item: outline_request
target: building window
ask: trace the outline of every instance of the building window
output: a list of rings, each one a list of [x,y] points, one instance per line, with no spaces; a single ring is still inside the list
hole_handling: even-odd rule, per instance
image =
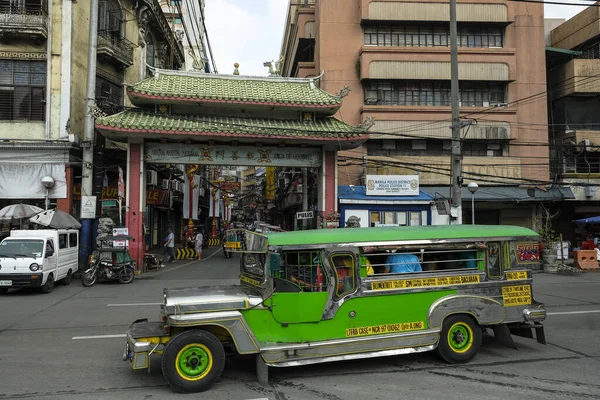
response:
[[[116,0],[100,0],[98,4],[98,34],[109,34],[116,37],[123,37],[124,22],[121,8]]]
[[[30,61],[0,60],[0,120],[20,120],[41,121],[45,121],[46,87],[46,61]]]
[[[450,106],[450,81],[369,81],[365,86],[365,104],[370,105],[429,106]],[[485,107],[504,102],[506,89],[506,83],[460,81],[460,96],[461,106],[470,106]]]
[[[123,110],[123,87],[115,84],[101,77],[97,76],[96,79],[96,103],[100,109],[110,115],[117,113]]]
[[[174,20],[174,24],[178,24],[181,25],[182,23],[182,18],[180,17],[175,17]]]
[[[0,13],[34,13],[47,10],[47,0],[0,0]]]
[[[391,226],[418,226],[422,225],[427,216],[425,211],[403,211],[399,212],[393,211],[370,211],[370,227]]]
[[[399,25],[395,26],[381,25],[375,26],[366,26],[364,29],[364,45],[379,46],[424,47],[449,46],[449,26],[439,25]],[[483,25],[463,25],[458,27],[458,47],[503,47],[503,27]]]
[[[582,54],[576,58],[585,59],[600,59],[600,43],[596,43],[582,51]]]
[[[155,67],[156,59],[156,54],[154,42],[152,35],[148,32],[145,39],[146,44],[145,49],[146,47],[146,62],[147,66],[151,67]],[[148,68],[147,70],[147,74],[148,76],[152,75],[152,71]]]
[[[451,143],[450,139],[432,138],[431,139],[411,140],[406,139],[398,140],[394,140],[395,145],[393,149],[383,143],[391,140],[389,139],[385,140],[373,139],[369,140],[366,145],[368,156],[398,157],[407,156],[436,157],[445,157],[450,156],[451,150]],[[466,139],[462,141],[462,154],[466,156],[501,157],[508,154],[508,142],[504,141],[492,141],[481,139],[472,139],[467,132]],[[428,132],[424,130],[418,133],[422,135],[439,134],[436,132]],[[417,149],[414,142],[426,142],[423,146]],[[393,137],[393,132],[387,132]],[[447,134],[451,135],[448,129]]]

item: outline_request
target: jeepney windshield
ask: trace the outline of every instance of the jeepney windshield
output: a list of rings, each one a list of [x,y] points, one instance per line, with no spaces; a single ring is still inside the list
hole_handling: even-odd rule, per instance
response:
[[[6,239],[0,245],[0,257],[20,257],[37,258],[42,257],[44,240],[38,240],[28,239]]]

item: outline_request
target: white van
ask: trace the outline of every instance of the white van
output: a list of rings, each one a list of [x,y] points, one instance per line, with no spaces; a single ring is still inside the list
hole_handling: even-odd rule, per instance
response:
[[[0,293],[6,293],[9,288],[40,287],[43,293],[50,293],[54,287],[55,282],[60,281],[65,284],[70,284],[73,274],[78,270],[79,240],[79,232],[73,229],[65,230],[14,230],[10,232],[10,236],[4,239],[0,244]]]

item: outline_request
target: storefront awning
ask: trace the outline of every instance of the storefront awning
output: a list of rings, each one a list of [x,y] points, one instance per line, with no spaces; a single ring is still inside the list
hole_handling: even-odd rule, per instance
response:
[[[341,204],[350,204],[354,203],[367,204],[371,203],[380,204],[384,204],[413,203],[417,202],[422,203],[428,203],[433,201],[433,197],[422,190],[420,190],[418,196],[370,196],[366,194],[366,186],[338,186],[338,197]]]
[[[569,187],[555,187],[544,190],[540,188],[511,187],[507,186],[498,186],[482,187],[480,186],[475,194],[475,201],[502,202],[518,202],[549,201],[571,200],[576,198]],[[449,186],[429,186],[427,187],[421,187],[421,190],[433,197],[450,197],[450,191]],[[466,187],[462,187],[462,193],[463,201],[471,201],[471,194]]]

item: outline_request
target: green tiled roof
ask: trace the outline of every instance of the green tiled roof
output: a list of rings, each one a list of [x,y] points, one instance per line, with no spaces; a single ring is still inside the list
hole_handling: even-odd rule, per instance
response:
[[[316,86],[307,79],[252,77],[225,75],[192,75],[159,73],[158,76],[144,80],[128,88],[129,97],[135,105],[136,97],[144,99],[169,100],[200,102],[256,104],[294,106],[310,108],[314,107],[323,108],[338,108],[342,101],[340,97],[327,93]]]
[[[96,119],[96,128],[107,131],[119,131],[176,134],[198,134],[224,136],[241,136],[273,138],[313,138],[339,140],[347,140],[361,138],[366,138],[367,133],[360,129],[346,124],[332,117],[319,119],[312,121],[261,119],[184,115],[164,115],[147,112],[137,109],[130,109],[114,115]]]

